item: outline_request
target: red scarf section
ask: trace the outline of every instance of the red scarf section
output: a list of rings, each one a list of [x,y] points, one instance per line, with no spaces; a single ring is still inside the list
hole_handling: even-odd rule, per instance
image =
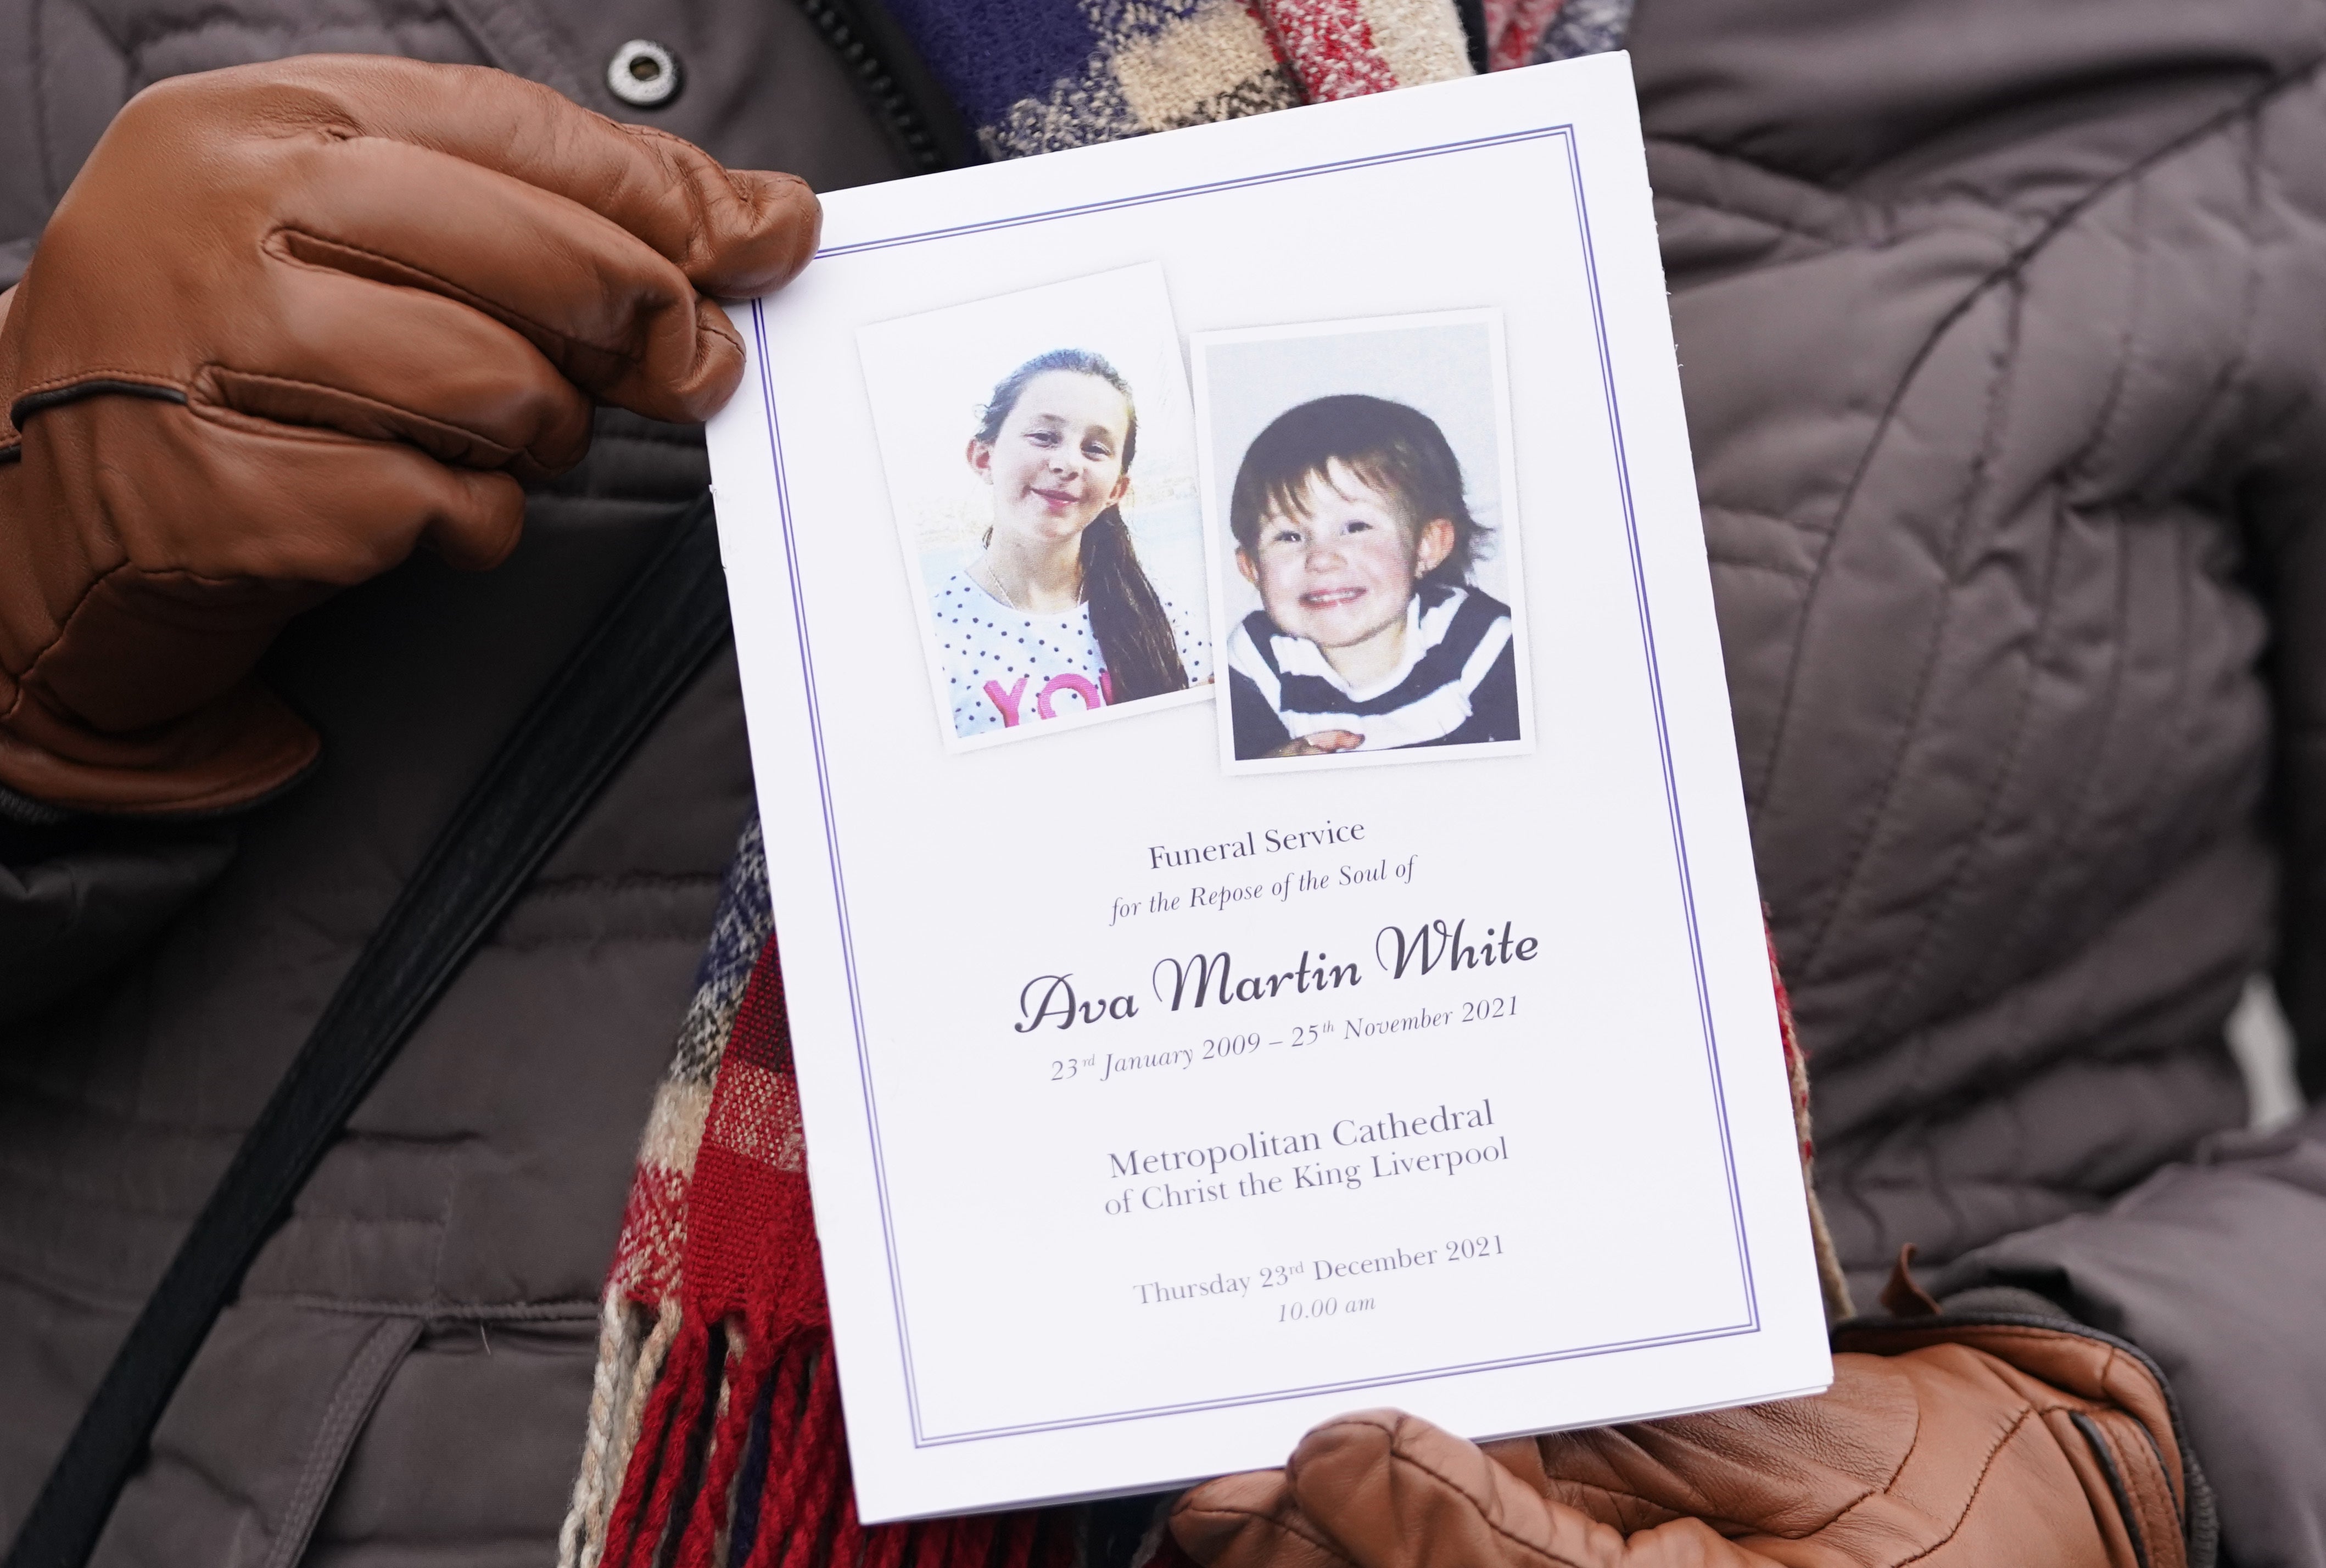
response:
[[[821,1262],[801,1153],[798,1096],[772,936],[752,972],[716,1074],[709,1116],[684,1193],[684,1239],[676,1277],[635,1264],[665,1249],[675,1217],[657,1194],[635,1195],[615,1274],[635,1278],[633,1306],[660,1318],[665,1304],[650,1293],[656,1276],[677,1285],[678,1322],[642,1410],[598,1560],[607,1568],[710,1568],[723,1563],[744,1568],[1073,1568],[1081,1521],[1075,1508],[1054,1508],[865,1527],[853,1506]]]

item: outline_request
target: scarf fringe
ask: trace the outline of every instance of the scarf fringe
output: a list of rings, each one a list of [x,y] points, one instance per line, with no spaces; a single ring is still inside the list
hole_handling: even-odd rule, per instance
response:
[[[609,1299],[601,1322],[601,1355],[583,1461],[560,1543],[560,1568],[1072,1568],[1078,1557],[1073,1519],[1063,1511],[1028,1510],[866,1526],[855,1514],[829,1329],[822,1323],[783,1330],[733,1319],[714,1326],[671,1304],[654,1315],[634,1300]]]
[[[687,1464],[688,1440],[700,1419],[711,1380],[706,1354],[712,1336],[701,1321],[682,1315],[676,1337],[641,1414],[638,1433],[608,1529],[602,1562],[606,1568],[654,1568]]]
[[[616,1403],[637,1350],[625,1331],[628,1308],[614,1293],[609,1293],[600,1313],[600,1328],[585,1443],[567,1516],[560,1528],[557,1568],[580,1568],[582,1540],[597,1510],[608,1466],[608,1452],[618,1420]]]
[[[615,1289],[609,1292],[601,1317],[599,1359],[583,1455],[568,1516],[560,1532],[559,1568],[601,1568],[619,1479],[628,1472],[642,1425],[637,1415],[650,1396],[680,1323],[680,1307],[675,1299],[657,1313]]]

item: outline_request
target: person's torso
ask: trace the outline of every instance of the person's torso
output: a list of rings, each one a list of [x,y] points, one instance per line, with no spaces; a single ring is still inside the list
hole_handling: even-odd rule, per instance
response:
[[[1634,41],[1756,854],[1816,1081],[1822,1184],[1847,1260],[1865,1271],[1907,1239],[1940,1256],[2100,1201],[2244,1111],[2219,1023],[2270,946],[2276,868],[2258,815],[2271,738],[2260,610],[2239,525],[2247,450],[2269,419],[2302,432],[2324,300],[2293,215],[2326,209],[2300,148],[2322,121],[2306,71],[2325,44],[2314,6],[2022,5],[1642,0]],[[739,711],[725,668],[704,680],[447,999],[330,1157],[198,1366],[100,1560],[260,1561],[330,1494],[321,1558],[367,1546],[451,1562],[536,1561],[581,1433],[594,1299],[637,1137],[747,791]],[[280,1066],[490,742],[702,476],[699,448],[637,430],[536,507],[528,545],[502,572],[461,580],[423,562],[339,601],[291,635],[271,668],[326,732],[326,771],[253,823],[228,877],[140,960],[0,1054],[0,1378],[18,1418],[0,1424],[0,1535],[10,1531],[116,1338]],[[157,75],[309,50],[371,50],[504,65],[742,162],[797,169],[828,188],[906,168],[806,15],[788,4],[615,6],[238,0],[229,7],[0,0],[1,144],[0,245],[28,239],[119,102]],[[659,113],[613,100],[603,71],[633,37],[671,48],[684,85]]]

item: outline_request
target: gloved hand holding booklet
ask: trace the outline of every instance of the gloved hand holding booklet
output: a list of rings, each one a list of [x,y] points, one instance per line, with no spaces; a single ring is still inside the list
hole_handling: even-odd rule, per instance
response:
[[[750,360],[742,392],[712,426],[712,452],[859,1511],[868,1522],[1136,1490],[1279,1462],[1306,1429],[1346,1409],[1394,1405],[1476,1439],[1773,1398],[1824,1387],[1830,1367],[1628,63],[1609,55],[831,195],[817,261],[783,292],[735,312]]]

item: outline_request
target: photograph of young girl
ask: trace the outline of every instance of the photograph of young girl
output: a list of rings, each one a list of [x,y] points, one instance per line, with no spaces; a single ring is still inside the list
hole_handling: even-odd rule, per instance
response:
[[[1496,312],[1465,311],[1200,336],[1195,342],[1197,396],[1219,566],[1220,636],[1228,674],[1223,745],[1235,764],[1296,767],[1330,757],[1350,763],[1428,760],[1529,749],[1520,594],[1502,348]]]
[[[1161,269],[1148,264],[864,328],[859,338],[892,506],[915,575],[942,734],[956,748],[986,745],[1205,696],[1213,669],[1189,404]]]

